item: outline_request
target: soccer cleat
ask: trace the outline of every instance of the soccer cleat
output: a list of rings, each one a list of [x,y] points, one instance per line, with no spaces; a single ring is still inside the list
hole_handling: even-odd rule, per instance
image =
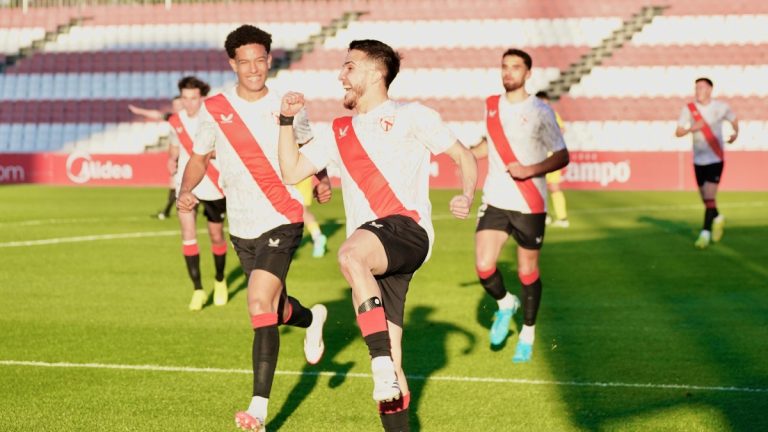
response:
[[[519,363],[530,362],[532,355],[532,349],[533,345],[531,344],[520,341],[518,341],[512,361],[515,363]]]
[[[712,226],[712,239],[711,237],[712,242],[718,242],[721,240],[724,233],[724,229],[725,219],[723,215],[719,215],[714,218]]]
[[[324,256],[326,252],[327,238],[325,235],[321,234],[318,238],[314,243],[312,256],[315,258],[320,258]]]
[[[304,343],[305,358],[309,364],[314,365],[320,361],[324,353],[323,328],[327,315],[327,310],[325,306],[321,304],[316,304],[310,309],[313,317],[311,325],[307,328]]]
[[[193,290],[193,295],[191,300],[189,304],[189,311],[199,311],[202,309],[208,298],[208,297],[204,290],[200,289]]]
[[[372,359],[372,373],[374,381],[373,399],[378,402],[387,402],[396,400],[401,397],[401,393],[399,384],[392,359],[390,357],[380,356]]]
[[[509,332],[509,328],[512,317],[520,305],[519,299],[515,296],[513,296],[514,302],[514,307],[507,309],[500,309],[495,312],[494,316],[494,320],[489,333],[491,346],[497,346],[503,343]]]
[[[570,226],[568,219],[560,219],[553,221],[551,225],[554,227],[567,228]]]
[[[227,304],[228,300],[228,288],[225,280],[219,281],[214,280],[214,292],[213,290],[214,304],[217,306],[222,306]]]
[[[237,427],[244,431],[266,432],[264,420],[260,418],[252,416],[246,412],[242,411],[236,413],[235,418],[235,423]]]
[[[704,249],[708,247],[710,243],[710,233],[707,231],[702,231],[697,239],[694,244],[696,248],[700,249]]]

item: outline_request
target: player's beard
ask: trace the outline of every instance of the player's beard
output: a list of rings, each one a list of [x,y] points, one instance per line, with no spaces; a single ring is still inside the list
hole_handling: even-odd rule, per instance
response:
[[[346,92],[344,96],[343,104],[346,109],[353,110],[356,106],[358,102],[360,97],[363,93],[363,90],[361,86],[352,85],[351,89]]]
[[[526,84],[523,82],[503,82],[503,86],[504,86],[506,92],[512,92],[517,90],[524,86]]]

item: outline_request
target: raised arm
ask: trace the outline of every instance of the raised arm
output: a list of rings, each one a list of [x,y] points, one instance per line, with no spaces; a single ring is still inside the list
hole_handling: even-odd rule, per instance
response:
[[[298,150],[298,146],[293,131],[293,117],[303,108],[305,103],[302,93],[288,92],[283,97],[281,106],[279,139],[278,146],[278,157],[282,175],[282,179],[285,184],[295,184],[315,173],[317,169]]]
[[[477,181],[477,165],[475,157],[471,151],[466,148],[457,140],[445,153],[459,166],[462,182],[462,194],[452,198],[449,205],[451,213],[458,218],[464,219],[469,216],[474,197]]]

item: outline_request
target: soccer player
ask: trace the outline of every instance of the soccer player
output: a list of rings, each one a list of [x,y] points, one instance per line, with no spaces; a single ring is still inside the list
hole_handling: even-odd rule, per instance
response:
[[[200,311],[209,297],[202,287],[200,264],[200,257],[196,231],[197,208],[202,205],[207,224],[215,266],[214,294],[214,304],[218,306],[226,305],[228,298],[228,290],[224,275],[227,245],[223,229],[223,222],[226,211],[226,200],[218,184],[218,170],[211,164],[205,178],[191,191],[199,202],[190,212],[178,213],[181,228],[182,250],[189,276],[193,283],[193,294],[188,307],[192,311]],[[173,129],[169,149],[168,168],[173,167],[175,190],[179,190],[182,174],[192,153],[193,142],[192,138],[196,132],[200,119],[199,115],[203,100],[210,90],[210,85],[193,76],[182,77],[178,84],[180,99],[183,109],[167,118]]]
[[[191,211],[198,201],[191,189],[203,178],[214,151],[221,171],[221,183],[226,194],[230,235],[244,272],[248,276],[247,303],[254,334],[252,349],[253,375],[253,395],[248,410],[236,413],[235,422],[242,430],[261,431],[265,429],[268,405],[280,344],[278,325],[283,324],[307,328],[304,346],[306,360],[311,364],[319,363],[324,350],[322,330],[327,314],[326,308],[319,304],[307,309],[296,299],[287,295],[285,281],[293,255],[301,240],[303,229],[301,197],[295,187],[283,185],[277,159],[278,118],[282,96],[267,88],[266,81],[272,60],[270,52],[272,38],[269,33],[250,25],[242,25],[226,37],[225,46],[230,64],[237,77],[237,86],[205,100],[192,155],[184,173],[178,201],[179,213]],[[296,140],[303,144],[313,137],[306,114],[303,110],[295,118]],[[329,195],[322,194],[320,201],[330,199]],[[330,185],[325,190],[330,194]]]
[[[460,143],[435,111],[416,102],[410,103],[389,100],[388,89],[399,70],[401,56],[389,46],[376,40],[356,40],[351,43],[339,77],[345,91],[343,105],[355,111],[355,115],[335,119],[332,124],[333,137],[317,139],[298,150],[290,128],[304,105],[303,94],[287,93],[282,102],[279,153],[284,182],[295,183],[333,163],[340,169],[347,224],[347,238],[338,251],[340,270],[352,289],[353,305],[361,332],[369,351],[374,382],[373,397],[378,403],[382,423],[386,431],[409,431],[408,412],[410,394],[402,365],[403,315],[406,295],[412,276],[429,257],[434,236],[429,195],[430,154],[447,153],[461,169],[462,193],[450,200],[450,211],[458,218],[466,218],[469,214],[476,184],[476,163],[471,153]]]
[[[494,347],[502,344],[507,337],[512,316],[520,306],[520,300],[506,290],[502,275],[497,268],[498,257],[507,239],[512,235],[517,243],[517,269],[522,288],[524,322],[513,358],[513,362],[526,362],[531,360],[535,333],[535,323],[540,303],[542,288],[538,265],[539,255],[544,239],[546,211],[546,189],[545,174],[563,168],[569,162],[569,155],[552,109],[544,102],[526,92],[525,84],[531,75],[532,59],[526,52],[516,49],[509,49],[502,56],[501,75],[505,93],[487,97],[485,114],[487,135],[473,150],[476,156],[489,158],[488,174],[484,185],[482,203],[478,211],[478,223],[476,231],[476,270],[483,288],[499,303],[490,332],[490,342]]]
[[[129,104],[128,107],[132,113],[149,119],[158,121],[163,120],[168,121],[171,115],[180,112],[183,108],[180,97],[175,97],[172,101],[172,112],[165,112],[154,109],[148,109]],[[161,211],[151,214],[150,217],[164,220],[170,217],[171,210],[176,202],[177,195],[176,190],[176,175],[177,167],[175,163],[168,165],[170,183],[166,203]]]
[[[569,228],[570,224],[567,215],[567,206],[565,196],[560,186],[562,179],[562,170],[556,170],[545,175],[547,187],[553,206],[552,211],[554,218],[552,218],[548,215],[545,222],[555,227]],[[546,91],[538,91],[535,96],[551,106],[549,96]],[[553,110],[559,128],[562,134],[564,131],[564,127],[563,122],[558,112]]]
[[[711,242],[717,242],[721,240],[724,230],[725,219],[723,215],[719,214],[716,203],[716,196],[724,165],[724,148],[722,132],[722,125],[724,120],[729,122],[733,129],[733,134],[728,138],[727,143],[732,143],[737,139],[739,130],[738,121],[735,114],[725,102],[712,99],[713,82],[708,78],[703,77],[695,80],[695,102],[691,102],[682,108],[678,121],[675,136],[681,137],[691,133],[693,144],[693,158],[695,175],[701,198],[705,206],[705,213],[703,227],[698,238],[694,243],[695,247],[702,249],[707,248]]]

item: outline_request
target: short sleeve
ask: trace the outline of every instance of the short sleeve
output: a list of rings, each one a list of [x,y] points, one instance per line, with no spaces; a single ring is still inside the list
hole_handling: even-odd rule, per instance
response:
[[[331,162],[335,160],[333,156],[336,152],[336,145],[333,133],[330,127],[319,127],[316,134],[313,139],[304,145],[299,149],[300,153],[305,156],[315,168],[317,173],[328,166]]]
[[[729,105],[727,103],[723,103],[723,118],[728,121],[732,122],[736,119],[736,115]]]
[[[412,122],[413,132],[418,140],[428,148],[431,153],[436,154],[441,154],[450,148],[457,140],[456,136],[444,122],[438,112],[419,103],[413,103],[409,105],[409,115]]]
[[[205,155],[215,150],[215,147],[217,131],[217,127],[214,120],[203,104],[199,113],[200,118],[198,127],[194,139],[193,152],[196,154]]]
[[[541,142],[548,151],[554,152],[562,150],[566,148],[563,136],[554,111],[548,105],[543,105],[541,110],[539,111],[541,118],[541,132]]]

